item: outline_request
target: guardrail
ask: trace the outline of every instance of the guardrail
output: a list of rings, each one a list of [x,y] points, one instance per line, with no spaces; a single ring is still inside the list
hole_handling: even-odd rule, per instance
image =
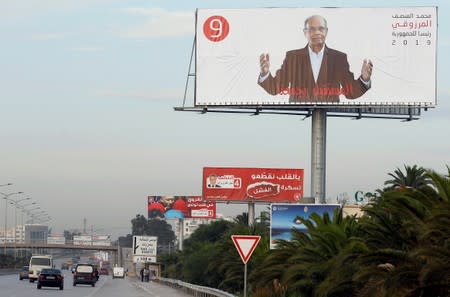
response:
[[[195,285],[183,282],[183,281],[173,279],[163,278],[156,278],[155,281],[183,291],[188,294],[192,295],[196,297],[236,297],[236,295],[213,288]]]
[[[4,268],[0,269],[0,275],[9,275],[18,274],[20,270],[21,269],[7,268]]]

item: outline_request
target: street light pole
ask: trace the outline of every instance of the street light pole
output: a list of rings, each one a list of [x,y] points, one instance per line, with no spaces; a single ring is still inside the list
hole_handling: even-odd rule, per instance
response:
[[[15,207],[15,230],[17,230],[17,210],[19,203],[20,202],[30,200],[32,199],[29,197],[28,198],[20,199],[17,200],[11,199],[11,202],[12,200]],[[14,241],[16,244],[16,232],[14,232]]]
[[[0,192],[0,194],[4,196],[3,199],[5,199],[5,216],[4,233],[4,254],[6,255],[7,233],[7,213],[8,201],[9,201],[8,197],[18,194],[22,194],[24,192],[19,192],[7,193],[7,194]]]
[[[45,210],[44,210],[42,210],[36,213],[34,213],[30,215],[31,219],[31,224],[34,224],[36,218],[41,216],[47,213],[46,212]]]
[[[24,213],[28,212],[27,207],[31,206],[32,207],[36,205],[36,202],[31,202],[33,203],[30,203],[22,205],[18,205],[18,206],[21,210],[21,230],[19,243],[25,243],[25,232],[26,230],[24,224]],[[23,254],[21,251],[20,255],[21,256],[23,256]],[[24,250],[20,250],[22,251]]]
[[[25,212],[30,211],[26,209],[26,207],[34,205],[36,205],[36,202],[33,202],[33,203],[21,205],[19,205],[19,207],[22,211],[21,212],[21,225],[24,226],[24,222],[23,218],[24,212],[27,213]]]
[[[29,197],[21,199],[10,199],[14,205],[15,209],[14,226],[14,263],[16,263],[17,255],[17,241],[16,237],[17,229],[17,210],[19,203],[19,202],[26,201],[32,199]]]

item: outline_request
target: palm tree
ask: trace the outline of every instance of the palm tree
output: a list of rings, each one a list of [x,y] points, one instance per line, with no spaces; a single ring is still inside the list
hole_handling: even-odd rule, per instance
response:
[[[426,186],[430,183],[430,179],[426,175],[426,170],[422,167],[418,167],[417,165],[411,166],[404,165],[405,169],[405,174],[398,168],[392,173],[387,174],[393,178],[384,182],[385,185],[390,185],[384,190],[391,190],[409,188],[420,188]]]
[[[357,254],[364,249],[363,245],[353,240],[359,232],[355,217],[343,217],[342,209],[336,209],[332,219],[327,213],[322,217],[314,213],[307,219],[299,218],[308,230],[307,234],[293,229],[291,241],[278,240],[277,249],[272,251],[258,268],[258,272],[253,275],[253,279],[257,279],[256,286],[266,286],[276,280],[280,280],[282,286],[286,287],[289,294],[298,294],[295,296],[354,296],[352,278],[353,271],[352,262],[352,255]]]
[[[234,218],[234,222],[238,224],[248,226],[249,218],[248,213],[246,212],[241,213],[243,214],[238,215]]]
[[[361,226],[365,233],[364,239],[370,251],[357,258],[357,263],[360,268],[353,279],[358,283],[364,285],[359,288],[358,296],[379,296],[408,297],[431,296],[448,296],[450,285],[450,207],[449,203],[450,185],[449,179],[432,172],[425,172],[424,177],[431,182],[428,187],[406,188],[402,191],[385,192],[380,200],[376,203],[366,208],[367,217],[361,220]]]

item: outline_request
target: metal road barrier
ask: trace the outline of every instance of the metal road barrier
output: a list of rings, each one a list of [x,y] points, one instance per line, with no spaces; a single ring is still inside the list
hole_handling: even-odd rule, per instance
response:
[[[16,269],[10,268],[12,269],[0,269],[0,275],[9,275],[18,274],[20,270],[21,269]]]
[[[183,281],[173,279],[163,278],[156,278],[153,280],[163,284],[181,290],[186,293],[196,297],[236,297],[236,295],[213,288],[195,285],[183,282]]]

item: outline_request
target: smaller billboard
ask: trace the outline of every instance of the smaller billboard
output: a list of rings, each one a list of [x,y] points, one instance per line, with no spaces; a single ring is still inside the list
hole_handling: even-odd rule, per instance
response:
[[[216,218],[216,206],[215,202],[207,201],[203,200],[201,196],[148,196],[147,198],[148,218],[163,218],[167,219],[182,218]]]
[[[276,240],[285,240],[290,241],[292,238],[292,229],[296,229],[303,232],[307,232],[306,225],[302,224],[300,218],[307,219],[312,213],[316,213],[321,216],[325,213],[329,214],[330,218],[332,218],[335,209],[341,206],[338,204],[271,204],[271,217],[270,240],[270,248],[272,249],[276,248]]]
[[[251,202],[299,202],[303,196],[304,173],[304,169],[285,169],[263,168],[228,168],[206,167],[203,170],[203,197],[205,200],[228,201]]]

